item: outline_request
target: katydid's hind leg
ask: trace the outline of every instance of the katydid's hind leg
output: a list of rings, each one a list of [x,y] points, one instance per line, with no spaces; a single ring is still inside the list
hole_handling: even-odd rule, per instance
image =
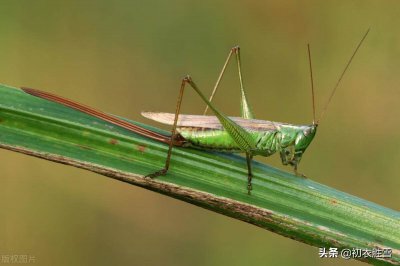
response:
[[[243,81],[241,67],[240,50],[240,46],[236,46],[232,48],[231,49],[221,71],[216,83],[209,99],[209,102],[212,102],[214,96],[218,88],[224,74],[227,66],[234,52],[235,56],[236,54],[236,59],[238,71],[240,85],[241,97],[241,116],[244,118],[249,119],[253,119],[254,117],[249,104],[247,100],[245,90],[243,85]],[[205,110],[202,115],[205,115],[209,107],[207,104]]]
[[[241,116],[246,119],[254,119],[254,115],[248,102],[247,99],[244,87],[243,82],[241,67],[240,51],[240,47],[238,46],[234,48],[233,48],[236,55],[236,59],[238,71],[240,85],[241,97]]]
[[[302,152],[300,151],[295,151],[293,146],[288,146],[290,147],[283,148],[280,152],[281,160],[283,165],[288,165],[293,166],[294,173],[295,175],[300,177],[307,178],[304,174],[298,172],[298,165],[300,161],[302,156]]]
[[[171,137],[170,141],[166,160],[164,168],[158,171],[151,174],[144,176],[150,178],[154,178],[161,175],[165,175],[167,172],[169,168],[173,145],[174,139],[176,137],[176,133],[177,123],[180,111],[184,90],[186,83],[188,83],[188,77],[186,77],[182,79],[182,81],[176,107],[175,116],[173,126],[171,132]]]
[[[252,161],[252,157],[253,157],[250,153],[246,153],[246,157],[248,172],[248,186],[247,184],[248,195],[252,194],[251,193],[252,187],[252,179],[253,175],[252,170],[252,164],[251,166]]]
[[[251,186],[252,172],[251,168],[252,150],[254,150],[256,146],[255,140],[250,133],[220,112],[204,95],[190,77],[187,77],[187,81],[189,84],[198,94],[214,113],[224,128],[230,136],[236,143],[241,150],[246,153],[247,164],[248,168],[248,190],[250,195]]]
[[[209,102],[213,102],[212,101],[217,90],[225,72],[227,66],[231,58],[235,48],[232,48],[230,51],[226,60],[219,75],[213,90],[209,98]],[[203,115],[206,115],[207,111],[209,107],[207,104],[203,113]]]
[[[189,84],[209,107],[214,113],[217,118],[220,122],[222,126],[232,138],[236,143],[241,150],[246,153],[251,153],[252,150],[256,148],[256,144],[255,140],[252,136],[247,130],[236,123],[228,117],[221,113],[204,95],[189,76],[185,79]]]

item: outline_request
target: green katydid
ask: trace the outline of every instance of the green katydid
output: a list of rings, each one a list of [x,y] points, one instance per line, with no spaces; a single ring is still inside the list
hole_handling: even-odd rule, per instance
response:
[[[168,144],[169,148],[164,168],[146,176],[152,178],[166,174],[169,168],[173,146],[191,147],[204,150],[209,150],[233,153],[238,152],[246,154],[248,174],[248,183],[247,188],[249,195],[252,188],[252,169],[251,165],[253,156],[257,155],[266,156],[279,152],[283,165],[292,165],[296,175],[305,176],[298,173],[297,168],[303,154],[315,136],[318,125],[326,110],[338,86],[359,48],[370,30],[367,30],[347,63],[336,84],[318,120],[315,119],[315,104],[310,48],[308,44],[308,51],[311,82],[313,111],[313,121],[311,125],[296,125],[255,119],[247,99],[243,84],[239,46],[232,48],[225,62],[209,99],[207,99],[190,76],[183,78],[177,103],[175,114],[163,113],[142,112],[143,116],[162,123],[172,125],[172,132],[171,137],[156,133],[125,121],[113,116],[56,95],[29,88],[21,88],[26,92],[32,95],[62,104],[119,126],[136,133]],[[221,81],[227,66],[233,54],[235,54],[239,76],[241,99],[241,117],[228,117],[221,113],[212,103],[213,98]],[[180,111],[184,90],[187,83],[193,88],[206,104],[206,108],[203,115],[181,115]],[[214,112],[215,116],[205,116],[208,107]]]

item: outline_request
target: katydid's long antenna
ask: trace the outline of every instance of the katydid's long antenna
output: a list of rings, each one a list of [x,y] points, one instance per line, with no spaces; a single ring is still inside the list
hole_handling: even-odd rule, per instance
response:
[[[309,66],[310,72],[311,86],[312,98],[313,116],[313,125],[315,125],[315,113],[316,115],[315,104],[314,87],[313,77],[312,64],[310,48],[310,44],[307,44],[308,52]]]
[[[318,125],[320,121],[324,115],[337,89],[343,77],[351,63],[358,50],[362,44],[368,34],[370,30],[369,28],[364,35],[361,40],[358,44],[356,48],[344,69],[337,82],[329,98],[327,103],[324,108],[319,118],[316,123]]]

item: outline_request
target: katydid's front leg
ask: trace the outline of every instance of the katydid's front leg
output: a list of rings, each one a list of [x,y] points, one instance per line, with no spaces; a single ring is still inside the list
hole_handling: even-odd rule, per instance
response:
[[[293,166],[293,169],[296,176],[300,176],[304,178],[306,178],[306,176],[304,174],[300,173],[297,171],[298,165],[302,157],[303,151],[296,151],[293,146],[288,146],[290,147],[284,148],[280,151],[281,160],[283,165],[289,165]]]
[[[219,120],[223,127],[228,133],[230,136],[236,143],[242,151],[246,153],[246,157],[248,169],[248,191],[249,195],[252,188],[251,182],[252,178],[251,162],[254,151],[256,147],[256,143],[249,132],[248,132],[229,118],[217,110],[214,106],[203,94],[197,86],[188,75],[186,78],[187,81],[214,113]]]
[[[305,178],[308,178],[302,173],[298,172],[298,164],[299,164],[303,154],[303,151],[295,151],[294,154],[293,158],[290,163],[293,166],[295,175],[298,176]]]
[[[297,166],[298,168],[302,155],[303,157],[303,151],[295,151],[294,157],[292,161],[291,165],[293,165],[293,170],[295,175],[298,176],[305,178],[307,178],[308,177],[304,174],[297,171]]]

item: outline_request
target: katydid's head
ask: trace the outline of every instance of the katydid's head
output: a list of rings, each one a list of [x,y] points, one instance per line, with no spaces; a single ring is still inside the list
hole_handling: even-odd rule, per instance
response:
[[[302,126],[298,132],[296,137],[294,145],[295,145],[295,151],[303,151],[303,153],[312,141],[316,133],[317,127],[319,125],[315,124],[311,124],[313,125],[306,126]]]

